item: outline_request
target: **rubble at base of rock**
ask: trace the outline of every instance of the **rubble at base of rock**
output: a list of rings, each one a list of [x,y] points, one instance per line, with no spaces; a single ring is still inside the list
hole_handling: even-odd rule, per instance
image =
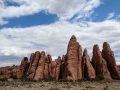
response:
[[[63,54],[62,59],[59,55],[57,59],[52,61],[52,58],[50,54],[46,55],[44,51],[41,52],[37,51],[36,52],[31,54],[30,59],[30,61],[29,62],[27,57],[24,57],[21,62],[20,66],[14,66],[16,65],[11,66],[1,67],[0,70],[0,75],[8,75],[12,73],[15,77],[16,75],[18,79],[24,76],[32,80],[38,80],[51,77],[55,79],[56,80],[65,79],[75,81],[82,78],[86,78],[89,80],[96,78],[97,75],[102,75],[103,79],[108,80],[112,80],[112,75],[119,77],[120,77],[120,66],[117,66],[116,63],[113,51],[111,50],[110,45],[106,42],[103,43],[103,48],[102,53],[100,50],[98,44],[94,45],[93,50],[93,54],[92,59],[91,61],[87,51],[86,47],[82,53],[82,48],[80,44],[78,43],[76,38],[74,34],[70,39],[68,46],[66,55],[64,55]],[[83,55],[81,54],[83,53]]]

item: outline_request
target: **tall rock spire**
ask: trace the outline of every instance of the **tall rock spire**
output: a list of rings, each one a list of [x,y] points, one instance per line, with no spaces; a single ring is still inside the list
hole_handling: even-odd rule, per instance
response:
[[[98,45],[94,45],[93,49],[93,53],[92,62],[94,68],[96,72],[96,75],[102,75],[104,79],[108,79],[111,80],[112,79],[108,69],[107,67],[107,63],[103,57],[102,59],[102,54],[101,53]]]
[[[109,70],[111,75],[118,76],[120,77],[120,74],[116,65],[116,63],[113,51],[111,50],[110,45],[106,42],[103,43],[103,48],[102,52],[103,58],[107,61],[107,65],[108,69]]]
[[[91,79],[95,78],[96,77],[94,68],[93,67],[91,63],[90,62],[90,58],[87,52],[87,49],[85,47],[83,54],[83,74],[84,78],[86,78],[90,80]]]
[[[68,63],[64,65],[66,65],[65,70],[66,68],[65,73],[67,75],[65,75],[68,80],[74,80],[72,81],[78,80],[79,77],[79,79],[82,78],[82,74],[81,69],[82,68],[81,65],[81,60],[82,62],[81,58],[82,50],[78,42],[77,41],[75,36],[73,35],[70,40],[68,45],[66,57],[65,63]]]

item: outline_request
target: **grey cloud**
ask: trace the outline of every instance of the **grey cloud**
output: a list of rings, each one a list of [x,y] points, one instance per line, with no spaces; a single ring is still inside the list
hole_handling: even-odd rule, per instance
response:
[[[0,56],[0,67],[5,66],[12,66],[13,64],[18,65],[20,65],[20,63],[23,58],[23,56],[19,57],[17,56],[11,55],[9,56]]]

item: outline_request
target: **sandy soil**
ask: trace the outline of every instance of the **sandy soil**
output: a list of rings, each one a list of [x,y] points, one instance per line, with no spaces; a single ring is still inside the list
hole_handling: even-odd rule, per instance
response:
[[[115,80],[110,82],[102,81],[93,81],[95,82],[91,81],[75,82],[55,82],[57,81],[49,82],[40,81],[36,82],[31,82],[15,81],[0,81],[0,90],[120,90],[120,81]]]

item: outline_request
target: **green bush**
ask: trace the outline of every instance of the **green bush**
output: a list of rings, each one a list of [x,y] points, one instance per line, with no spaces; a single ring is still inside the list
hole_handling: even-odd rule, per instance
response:
[[[1,78],[0,77],[0,81],[5,81],[9,80],[5,77]]]
[[[50,81],[55,81],[55,78],[51,77],[47,78],[45,78],[39,80]]]
[[[26,77],[27,76],[23,76],[19,79],[22,81],[33,81],[35,80],[31,80]]]
[[[85,78],[80,78],[82,79],[78,79],[77,82],[87,81],[87,79]]]
[[[120,80],[120,77],[113,75],[112,74],[112,78],[115,80]]]
[[[64,78],[65,79],[60,79],[59,82],[68,82],[68,80]]]
[[[59,90],[59,88],[49,88],[51,89],[47,89],[50,90]]]
[[[10,74],[10,78],[17,79],[17,76],[12,73]]]
[[[103,80],[104,79],[102,75],[101,74],[99,75],[95,76],[101,80]]]
[[[101,75],[97,75],[96,78],[91,79],[91,81],[99,81],[104,79],[102,75],[100,74]]]

